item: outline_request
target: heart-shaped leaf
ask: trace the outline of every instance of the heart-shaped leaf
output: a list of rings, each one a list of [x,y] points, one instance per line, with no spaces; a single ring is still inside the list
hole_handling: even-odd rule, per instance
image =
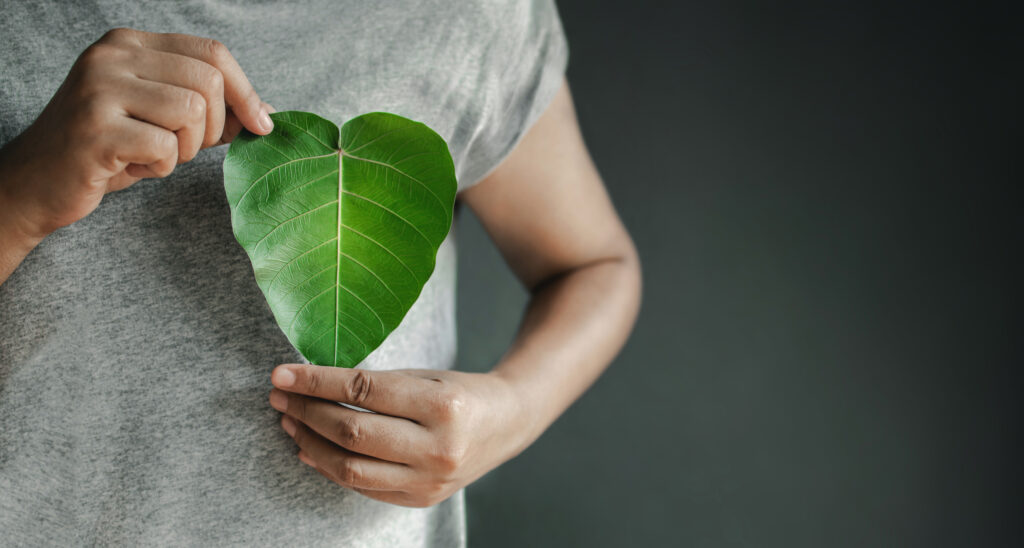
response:
[[[377,112],[358,116],[340,127],[312,113],[291,111],[272,114],[276,129],[265,137],[243,131],[233,142],[224,161],[225,190],[231,209],[234,234],[251,259],[257,281],[281,329],[297,349],[313,364],[355,367],[397,327],[418,296],[433,271],[437,250],[449,231],[457,186],[452,161],[446,142],[426,125],[392,114]]]

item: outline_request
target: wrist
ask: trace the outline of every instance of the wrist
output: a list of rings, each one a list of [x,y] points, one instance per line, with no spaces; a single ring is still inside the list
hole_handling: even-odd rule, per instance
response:
[[[18,186],[24,186],[26,182],[26,172],[30,172],[18,159],[20,155],[16,148],[21,138],[20,135],[0,149],[0,236],[7,246],[20,244],[27,245],[31,249],[52,232],[33,220],[40,216],[35,214],[38,209],[22,193],[17,191]]]
[[[19,221],[21,216],[15,205],[5,197],[0,187],[0,284],[4,283],[30,252],[42,241],[43,237],[27,233]]]
[[[514,425],[509,454],[506,460],[516,456],[532,444],[550,425],[554,421],[549,416],[544,398],[538,396],[535,391],[523,379],[509,373],[508,369],[498,366],[487,374],[495,379],[502,388],[503,400],[505,402],[503,414]]]
[[[0,188],[0,249],[7,253],[24,256],[41,242],[47,235],[29,228],[22,215],[18,210],[18,206],[10,201]]]

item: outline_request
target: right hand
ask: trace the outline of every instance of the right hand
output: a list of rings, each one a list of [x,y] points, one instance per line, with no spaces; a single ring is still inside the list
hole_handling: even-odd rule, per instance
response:
[[[67,77],[36,121],[0,152],[0,200],[6,211],[18,214],[23,232],[40,238],[93,212],[105,194],[122,189],[146,177],[166,177],[177,164],[192,160],[200,149],[228,142],[244,127],[261,136],[272,131],[271,108],[261,101],[237,62],[219,41],[180,34],[159,34],[127,29],[113,29],[84,51],[76,61]]]

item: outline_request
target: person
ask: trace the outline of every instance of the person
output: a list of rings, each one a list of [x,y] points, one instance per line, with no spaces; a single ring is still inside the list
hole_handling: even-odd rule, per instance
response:
[[[603,371],[624,343],[638,311],[641,280],[638,256],[582,140],[565,74],[569,48],[552,1],[235,3],[227,0],[100,2],[7,2],[0,27],[6,45],[0,52],[0,471],[0,545],[218,545],[459,546],[466,544],[463,488],[529,446]],[[271,314],[242,248],[234,241],[221,177],[225,146],[242,128],[261,135],[271,132],[273,107],[314,112],[337,123],[377,109],[424,122],[447,140],[456,166],[459,203],[471,208],[531,297],[519,330],[508,351],[488,373],[456,372],[454,307],[456,230],[441,244],[434,273],[399,327],[355,370],[311,365],[289,344]]]

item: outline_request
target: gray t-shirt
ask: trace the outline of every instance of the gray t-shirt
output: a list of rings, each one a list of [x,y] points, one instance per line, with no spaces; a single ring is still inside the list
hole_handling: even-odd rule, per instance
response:
[[[276,364],[303,361],[280,331],[254,279],[249,260],[232,235],[221,170],[225,146],[207,150],[163,180],[146,181],[106,197],[94,214],[49,236],[0,287],[0,545],[157,545],[460,546],[466,542],[462,491],[434,508],[414,509],[380,503],[334,484],[297,460],[295,443],[279,428],[279,414],[268,405],[269,373]],[[239,0],[47,2],[6,0],[0,24],[0,145],[27,128],[60,84],[77,55],[109,28],[121,26],[218,38],[230,48],[263,98],[277,108],[313,111],[339,124],[363,112],[384,110],[424,122],[448,140],[461,189],[477,182],[502,160],[549,103],[564,74],[568,48],[554,6],[549,0],[244,2]],[[455,359],[455,239],[451,234],[440,249],[434,274],[399,328],[360,367],[451,369]]]

